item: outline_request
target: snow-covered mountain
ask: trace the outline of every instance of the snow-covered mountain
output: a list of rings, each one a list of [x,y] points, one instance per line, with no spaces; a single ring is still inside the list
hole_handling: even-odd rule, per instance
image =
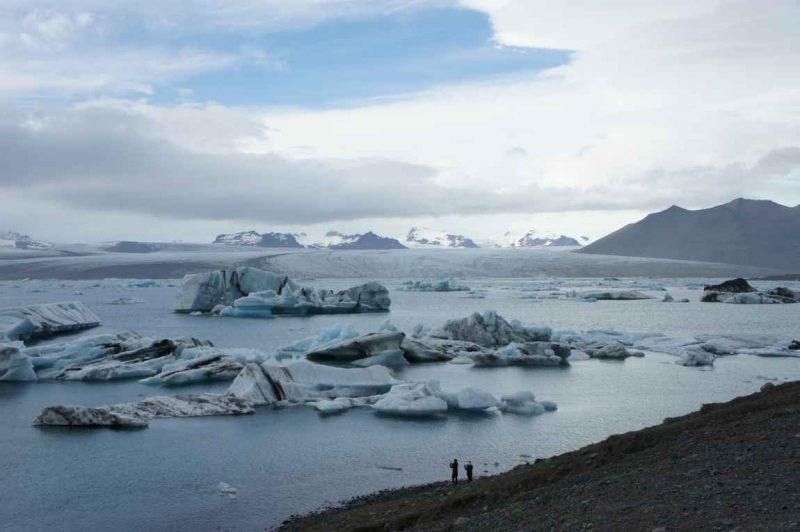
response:
[[[441,231],[435,231],[428,228],[421,228],[413,227],[406,237],[406,244],[413,247],[430,247],[434,246],[442,248],[478,248],[479,246],[471,239],[462,235],[448,233]]]
[[[374,249],[406,249],[397,239],[380,236],[370,231],[363,234],[344,234],[337,231],[328,231],[323,238],[310,240],[306,237],[300,241],[309,248],[324,249],[334,249],[338,250],[359,249],[365,250]]]
[[[332,244],[328,246],[331,249],[337,249],[341,250],[350,249],[373,250],[384,249],[406,249],[406,247],[397,240],[389,237],[382,237],[372,232],[368,232],[362,235],[349,235],[348,240],[337,244]]]
[[[217,236],[213,244],[218,244],[232,246],[258,247],[269,248],[300,248],[305,247],[297,241],[296,235],[289,233],[280,233],[272,232],[261,234],[253,230],[249,231],[230,234],[222,234]]]
[[[0,247],[11,247],[19,249],[32,250],[43,250],[52,248],[52,244],[46,242],[35,240],[27,235],[11,231],[7,231],[5,232],[0,232]]]
[[[545,247],[578,246],[582,245],[581,241],[588,242],[588,237],[580,237],[580,240],[575,238],[564,235],[549,234],[539,233],[537,230],[533,229],[525,232],[506,232],[503,237],[489,244],[491,246],[505,248],[522,248]]]

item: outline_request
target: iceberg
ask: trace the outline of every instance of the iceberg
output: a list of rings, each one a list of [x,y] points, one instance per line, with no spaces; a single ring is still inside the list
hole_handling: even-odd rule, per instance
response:
[[[242,267],[232,270],[219,270],[184,276],[174,310],[180,313],[207,312],[217,311],[220,315],[240,317],[270,317],[274,315],[305,315],[388,311],[391,304],[387,289],[379,283],[371,282],[341,291],[319,290],[300,286],[285,276],[249,267]]]
[[[413,281],[408,281],[403,285],[405,291],[436,292],[471,291],[470,287],[451,278],[449,279],[441,279],[435,282]]]
[[[395,352],[400,351],[400,347],[405,337],[404,333],[400,332],[367,333],[352,339],[348,339],[306,352],[306,357],[311,360],[328,359],[340,361],[353,361],[368,358],[387,351]]]
[[[715,357],[712,353],[704,352],[700,350],[693,350],[687,351],[676,361],[676,364],[684,366],[713,366]]]
[[[488,392],[478,388],[472,387],[466,387],[454,393],[441,392],[441,396],[445,401],[450,409],[472,411],[481,411],[493,408],[499,407],[503,404],[495,396]]]
[[[318,335],[304,338],[277,350],[276,359],[307,357],[311,360],[322,360],[352,363],[363,367],[376,364],[397,367],[415,363],[449,361],[452,356],[423,343],[406,337],[404,333],[384,322],[380,327],[381,332],[362,334],[351,326],[337,324],[329,329],[325,329]]]
[[[536,401],[535,394],[529,391],[506,395],[501,397],[502,404],[501,411],[521,415],[526,415],[530,416],[543,414],[546,408],[540,403]]]
[[[93,427],[123,427],[138,428],[147,426],[151,419],[172,417],[187,417],[252,414],[255,410],[248,402],[234,396],[226,395],[204,394],[200,395],[166,396],[149,397],[137,402],[95,407],[71,406],[54,406],[45,408],[35,421],[36,424]]]
[[[508,322],[494,311],[487,311],[482,314],[477,312],[466,318],[454,320],[448,320],[441,329],[430,334],[434,338],[454,340],[471,342],[484,347],[504,346],[513,342],[520,343],[551,340],[552,330],[548,328],[523,327],[518,321]]]
[[[584,292],[577,294],[577,297],[584,299],[603,300],[615,300],[620,301],[639,300],[654,299],[654,298],[638,291],[628,290],[618,290],[614,291],[598,291]]]
[[[104,380],[141,379],[159,374],[166,365],[177,361],[191,348],[203,346],[211,346],[211,342],[190,338],[164,339],[159,340],[142,336],[129,331],[113,335],[102,335],[84,338],[67,343],[26,348],[21,351],[31,359],[39,380],[76,380],[91,381]],[[194,358],[191,354],[185,358]]]
[[[393,377],[390,370],[383,366],[347,369],[321,365],[306,361],[299,361],[283,366],[279,366],[262,363],[248,363],[231,384],[228,393],[245,400],[256,406],[277,404],[282,402],[293,403],[304,403],[341,397],[364,397],[382,394],[388,392],[392,386],[401,383]]]
[[[511,344],[493,353],[471,353],[467,355],[473,362],[476,367],[494,367],[517,366],[527,367],[548,366],[568,366],[571,349],[568,345],[552,342],[534,342],[521,345]]]
[[[373,409],[382,414],[411,417],[423,417],[447,413],[448,409],[448,403],[440,397],[441,391],[438,381],[430,381],[423,383],[407,383],[394,386],[376,402],[372,405]]]
[[[0,382],[28,382],[37,380],[30,358],[20,353],[17,347],[12,345],[0,344]]]
[[[74,301],[0,309],[0,338],[5,337],[10,340],[26,340],[32,338],[52,335],[63,332],[95,327],[100,324],[100,319],[81,302]]]

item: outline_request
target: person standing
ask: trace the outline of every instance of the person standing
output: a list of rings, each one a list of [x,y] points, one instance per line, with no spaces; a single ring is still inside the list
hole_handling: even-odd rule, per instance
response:
[[[470,460],[464,467],[466,472],[468,482],[472,482],[473,474],[473,466]]]
[[[459,464],[457,459],[455,459],[450,463],[450,467],[452,471],[452,481],[453,485],[457,485],[458,481]]]

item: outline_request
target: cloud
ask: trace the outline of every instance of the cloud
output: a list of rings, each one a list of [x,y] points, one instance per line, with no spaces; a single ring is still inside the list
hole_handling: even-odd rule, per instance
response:
[[[771,168],[771,177],[781,178],[800,167],[797,148],[769,153],[752,167],[690,168],[672,172],[659,171],[636,179],[594,186],[586,190],[526,183],[501,189],[490,186],[459,187],[437,183],[437,171],[434,167],[375,157],[352,159],[292,159],[273,153],[242,153],[234,142],[211,151],[203,147],[214,142],[215,124],[229,123],[227,134],[238,135],[240,140],[268,138],[269,132],[227,113],[190,105],[165,113],[144,103],[129,105],[111,101],[96,105],[88,105],[23,120],[8,116],[0,122],[0,155],[5,163],[0,171],[0,188],[19,196],[89,211],[147,214],[166,219],[249,220],[280,224],[309,224],[369,218],[407,218],[464,214],[521,213],[648,208],[659,202],[676,202],[687,194],[723,201],[754,182],[766,185],[765,167]],[[196,132],[178,142],[179,133],[202,116],[210,120],[217,113],[216,122],[204,124],[208,132]],[[710,196],[706,187],[715,188]]]

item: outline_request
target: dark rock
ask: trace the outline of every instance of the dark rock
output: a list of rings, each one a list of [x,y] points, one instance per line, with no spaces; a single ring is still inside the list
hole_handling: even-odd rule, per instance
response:
[[[717,285],[709,285],[704,287],[704,291],[734,293],[741,293],[756,292],[756,289],[750,285],[744,278],[740,278],[726,281]]]

